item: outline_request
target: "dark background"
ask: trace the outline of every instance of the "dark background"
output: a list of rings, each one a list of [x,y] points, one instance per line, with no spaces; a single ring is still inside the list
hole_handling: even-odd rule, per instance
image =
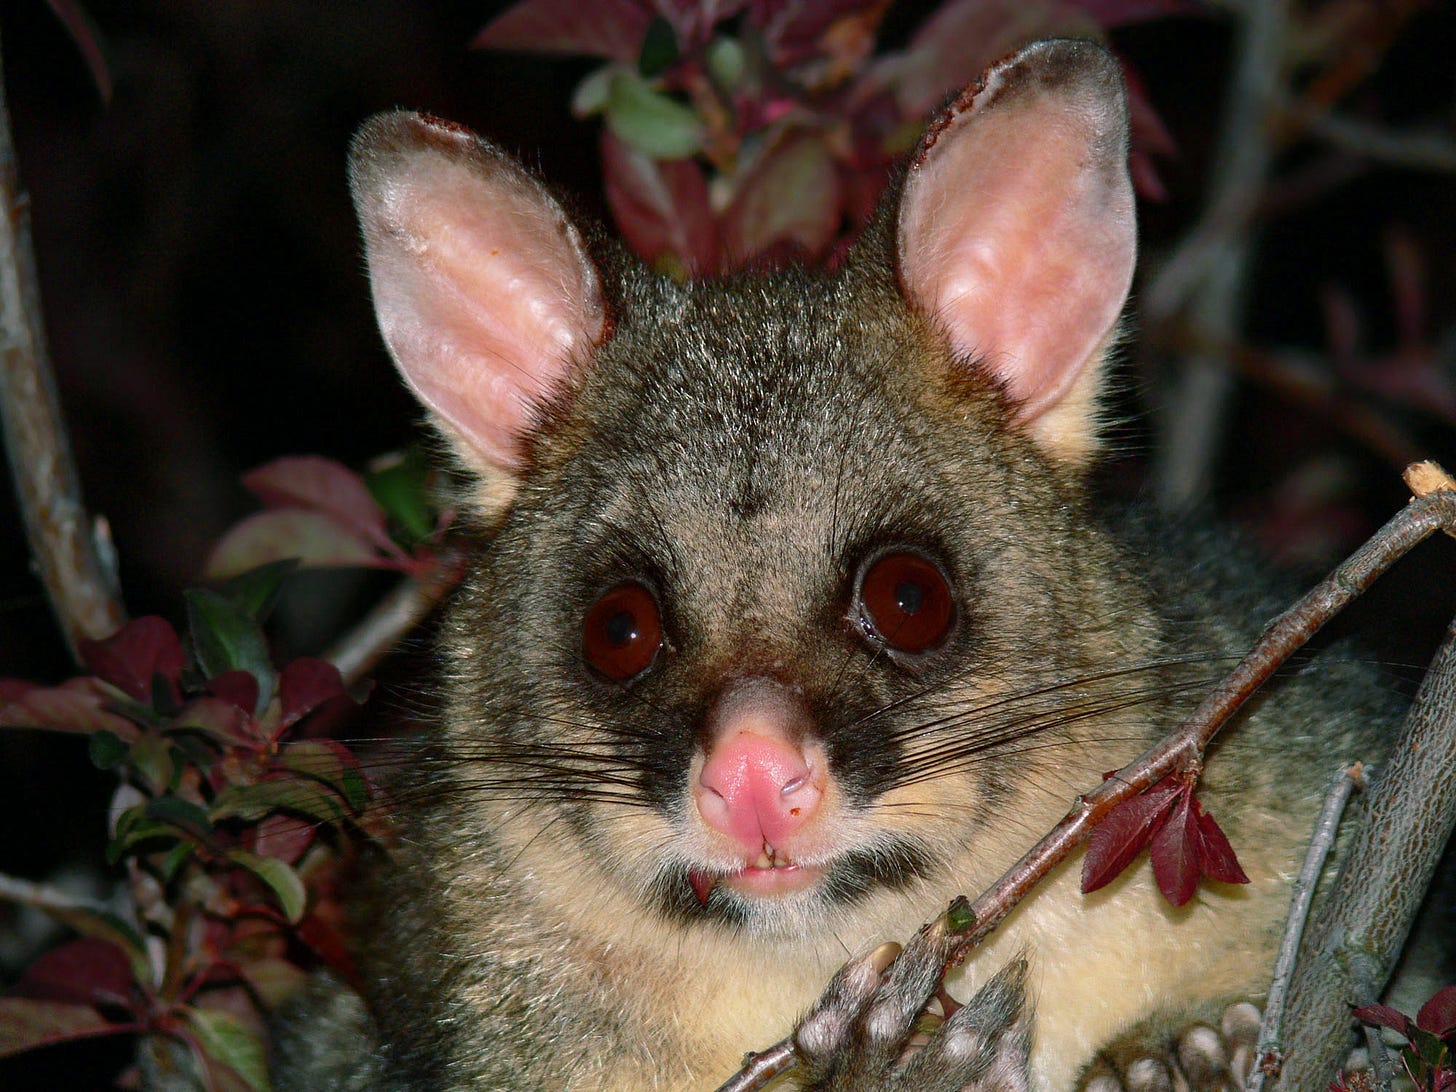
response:
[[[591,62],[484,54],[466,46],[498,5],[478,3],[162,0],[88,0],[117,88],[104,106],[74,45],[43,0],[0,0],[5,80],[21,176],[28,190],[50,345],[89,506],[111,522],[129,611],[180,618],[180,591],[196,580],[210,542],[253,507],[237,476],[282,453],[320,452],[354,465],[416,438],[418,415],[377,342],[342,167],[348,138],[365,115],[394,105],[424,109],[465,123],[539,164],[546,176],[600,209],[594,126],[569,117],[569,93]],[[1428,336],[1450,393],[1456,300],[1456,185],[1452,175],[1349,164],[1278,210],[1261,241],[1247,327],[1251,342],[1320,352],[1326,345],[1320,294],[1337,285],[1355,299],[1372,353],[1388,351],[1395,337],[1394,298],[1383,255],[1390,231],[1408,231],[1425,263]],[[1240,388],[1210,505],[1279,553],[1307,562],[1353,547],[1406,499],[1394,468],[1325,413],[1253,376]],[[1179,144],[1179,156],[1158,162],[1170,198],[1143,207],[1144,251],[1154,261],[1198,214],[1231,56],[1229,26],[1212,17],[1163,20],[1113,34]],[[98,869],[110,780],[90,768],[79,740],[0,732],[0,871],[39,879],[65,867]],[[1430,3],[1414,18],[1347,107],[1396,123],[1456,121],[1456,20],[1450,5]],[[0,496],[0,674],[56,682],[68,672],[63,646],[28,558],[8,482]],[[1372,608],[1376,641],[1409,676],[1423,663],[1453,606],[1451,543],[1418,554]],[[1422,451],[1456,466],[1451,421],[1373,395],[1373,407]],[[1322,466],[1335,484],[1335,499],[1298,528],[1287,528],[1291,490]],[[1116,474],[1135,493],[1151,442],[1146,429],[1120,427]],[[1158,388],[1158,364],[1130,353],[1123,410]],[[0,987],[16,972],[26,953],[11,943],[19,929],[0,906]],[[891,13],[886,37],[903,36],[928,5],[906,4]],[[1296,146],[1283,164],[1292,173],[1319,155]],[[302,647],[318,636],[304,626],[294,639]]]

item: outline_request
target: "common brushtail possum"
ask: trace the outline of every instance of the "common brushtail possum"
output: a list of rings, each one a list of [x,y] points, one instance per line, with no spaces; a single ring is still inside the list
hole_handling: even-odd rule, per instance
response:
[[[507,154],[451,123],[406,112],[374,117],[355,138],[350,169],[380,328],[393,358],[471,481],[460,504],[478,552],[441,633],[444,714],[399,775],[400,843],[361,892],[360,997],[321,979],[279,1042],[281,1088],[714,1088],[754,1049],[793,1032],[839,966],[990,883],[1064,813],[1072,799],[1173,727],[1270,614],[1249,568],[1220,543],[1099,505],[1087,483],[1098,450],[1098,398],[1133,276],[1136,232],[1119,66],[1090,42],[1040,42],[996,65],[930,125],[871,227],[836,271],[789,270],[690,284],[655,275],[583,224]],[[920,1053],[901,1059],[902,1038],[936,976],[905,956],[879,1015],[856,1008],[879,981],[884,956],[864,957],[799,1027],[808,1081],[825,1089],[1133,1087],[1103,1048],[1172,1010],[1193,1013],[1260,996],[1319,793],[1338,760],[1377,754],[1391,714],[1360,669],[1336,665],[1287,676],[1245,711],[1209,754],[1201,797],[1239,850],[1248,885],[1208,884],[1181,910],[1161,899],[1145,863],[1084,898],[1076,859],[1061,868],[948,983],[977,999]]]

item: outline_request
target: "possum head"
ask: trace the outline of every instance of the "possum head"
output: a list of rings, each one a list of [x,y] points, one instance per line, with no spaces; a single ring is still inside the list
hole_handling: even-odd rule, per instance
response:
[[[444,635],[450,692],[438,777],[452,780],[450,824],[491,833],[535,872],[582,891],[612,893],[651,914],[770,935],[821,929],[857,905],[938,880],[960,886],[997,873],[1078,784],[1112,766],[1101,741],[1128,734],[1095,681],[1138,652],[1137,606],[1117,591],[1107,550],[1083,518],[1081,475],[1096,446],[1095,405],[1102,364],[1130,284],[1136,246],[1123,95],[1117,63],[1089,42],[1040,42],[996,66],[931,125],[876,223],[837,273],[791,271],[685,285],[657,277],[578,227],[559,203],[509,156],[459,127],[410,113],[377,116],[356,138],[351,169],[380,327],[395,363],[473,478],[482,552]]]

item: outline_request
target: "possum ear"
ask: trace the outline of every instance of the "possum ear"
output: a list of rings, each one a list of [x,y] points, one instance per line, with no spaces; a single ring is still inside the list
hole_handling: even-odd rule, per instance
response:
[[[415,113],[397,112],[373,116],[356,135],[351,149],[349,181],[363,233],[377,320],[399,371],[467,464],[500,487],[510,488],[525,461],[526,442],[541,404],[565,386],[605,333],[605,312],[597,272],[575,227],[542,185],[506,154],[459,126]]]
[[[1070,462],[1083,462],[1096,444],[1096,399],[1102,360],[1111,342],[1131,284],[1136,246],[1134,199],[1127,169],[1127,119],[1123,84],[1116,60],[1092,42],[1060,40],[1037,43],[993,67],[930,126],[909,166],[898,215],[897,256],[901,287],[910,302],[942,325],[957,356],[994,375],[1015,405],[1016,418],[1048,453]]]

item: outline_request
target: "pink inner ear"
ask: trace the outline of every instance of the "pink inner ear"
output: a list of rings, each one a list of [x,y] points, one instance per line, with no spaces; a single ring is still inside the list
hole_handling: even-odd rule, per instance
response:
[[[421,135],[399,155],[380,155],[356,174],[356,195],[365,232],[376,311],[385,341],[408,384],[469,448],[491,465],[514,470],[522,465],[522,440],[533,424],[534,407],[562,386],[603,335],[604,311],[595,272],[578,235],[555,202],[523,171],[469,134],[410,117]]]
[[[1135,263],[1135,207],[1126,169],[1121,99],[1116,86],[1085,79],[1022,87],[1009,82],[1031,65],[1017,58],[994,70],[970,106],[944,122],[909,177],[900,213],[900,273],[907,296],[944,325],[958,354],[981,359],[1020,405],[1019,418],[1028,422],[1059,402],[1097,354],[1123,308]]]

